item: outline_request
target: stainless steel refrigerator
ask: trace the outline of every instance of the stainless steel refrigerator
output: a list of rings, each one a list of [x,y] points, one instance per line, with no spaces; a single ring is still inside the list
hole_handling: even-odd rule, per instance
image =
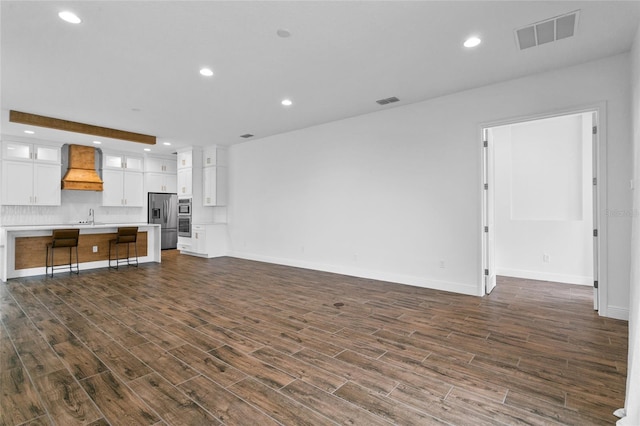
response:
[[[148,193],[148,224],[161,224],[161,249],[173,249],[177,248],[177,239],[178,235],[177,224],[177,203],[178,199],[177,194],[163,193]]]

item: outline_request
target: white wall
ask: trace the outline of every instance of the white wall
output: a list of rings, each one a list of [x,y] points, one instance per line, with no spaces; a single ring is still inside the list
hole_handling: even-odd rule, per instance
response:
[[[631,66],[632,117],[633,135],[632,139],[633,151],[633,177],[635,189],[633,193],[633,210],[628,211],[633,218],[632,235],[632,254],[629,305],[630,309],[629,322],[629,347],[625,406],[626,416],[616,423],[620,426],[632,426],[640,424],[640,282],[640,221],[638,213],[640,209],[640,193],[638,189],[640,184],[640,56],[640,28],[637,32],[631,53],[632,67]]]
[[[230,192],[229,221],[232,255],[242,257],[481,295],[481,196],[480,171],[481,159],[480,126],[509,118],[547,113],[606,101],[608,122],[606,128],[609,173],[607,177],[608,209],[630,209],[629,179],[630,175],[629,55],[618,55],[595,62],[484,87],[406,106],[381,108],[381,112],[360,116],[236,145],[230,148]],[[607,297],[601,312],[624,316],[627,311],[629,273],[630,217],[608,217],[607,225],[609,243],[608,256]]]
[[[593,285],[592,154],[592,121],[590,113],[586,113],[543,119],[492,128],[495,178],[495,253],[497,274],[507,276],[585,285]]]

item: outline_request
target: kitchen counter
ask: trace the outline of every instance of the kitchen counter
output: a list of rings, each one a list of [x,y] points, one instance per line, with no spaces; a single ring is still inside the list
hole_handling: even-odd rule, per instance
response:
[[[102,230],[110,228],[116,229],[120,227],[139,226],[137,227],[156,226],[160,226],[158,225],[143,223],[108,223],[96,222],[95,224],[83,223],[58,224],[44,225],[13,225],[0,227],[2,229],[13,232],[20,231],[27,231],[44,230],[51,231],[55,229],[69,229],[78,228],[82,230],[89,229],[98,229]]]
[[[0,240],[4,245],[0,244],[0,278],[4,282],[11,278],[46,274],[44,265],[17,266],[16,257],[17,253],[16,241],[31,238],[36,242],[33,250],[29,252],[29,257],[40,263],[44,263],[46,242],[54,229],[67,229],[76,228],[80,230],[79,250],[80,270],[103,268],[108,266],[107,254],[108,250],[108,240],[112,238],[118,227],[137,226],[140,233],[146,237],[146,247],[145,254],[139,257],[139,263],[161,262],[161,228],[159,224],[136,223],[98,223],[93,224],[83,223],[40,225],[20,225],[0,227]]]

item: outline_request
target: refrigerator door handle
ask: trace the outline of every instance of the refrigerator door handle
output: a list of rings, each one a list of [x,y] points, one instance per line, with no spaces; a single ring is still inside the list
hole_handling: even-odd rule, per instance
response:
[[[167,224],[168,218],[168,212],[169,204],[168,200],[164,200],[163,202],[164,212],[163,210],[164,220],[165,224]]]

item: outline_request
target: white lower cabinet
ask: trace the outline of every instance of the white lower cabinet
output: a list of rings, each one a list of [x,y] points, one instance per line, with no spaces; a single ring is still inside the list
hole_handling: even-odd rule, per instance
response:
[[[192,232],[190,245],[183,248],[181,253],[210,258],[224,256],[227,254],[228,247],[227,238],[227,228],[226,224],[202,224],[200,225],[192,225]]]
[[[202,225],[192,225],[192,251],[198,254],[207,255],[207,249],[206,245],[207,241],[207,237],[206,226]]]
[[[26,205],[59,206],[61,203],[61,168],[59,164],[48,164],[19,161],[4,161],[2,165],[2,204],[9,205]]]
[[[115,206],[138,207],[142,207],[144,203],[143,182],[143,172],[126,172],[118,170],[113,170],[103,169],[103,206]]]

